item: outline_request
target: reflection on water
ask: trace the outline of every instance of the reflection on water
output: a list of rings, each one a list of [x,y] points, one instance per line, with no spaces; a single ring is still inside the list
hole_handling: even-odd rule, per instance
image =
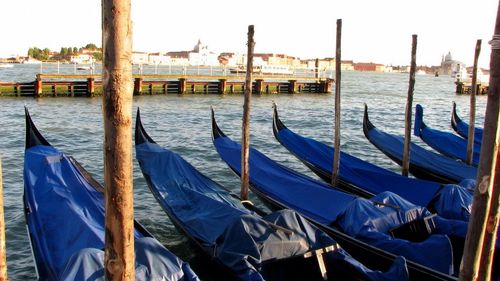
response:
[[[28,107],[36,125],[49,142],[62,151],[73,156],[101,183],[103,178],[102,149],[103,135],[101,98],[57,98],[47,97],[42,99],[2,97],[0,101],[2,105],[0,116],[0,154],[3,164],[3,178],[7,235],[8,270],[11,280],[36,279],[25,227],[22,205],[23,183],[22,177],[25,129],[24,124],[24,106]],[[212,146],[210,128],[210,107],[214,106],[219,124],[226,134],[236,140],[240,140],[243,95],[214,95],[157,96],[142,96],[134,98],[132,112],[140,106],[145,128],[158,143],[179,153],[206,175],[234,191],[239,192],[239,180],[219,158]],[[347,152],[381,166],[398,171],[399,167],[372,146],[365,138],[362,131],[362,120],[364,103],[368,104],[371,121],[378,127],[386,131],[402,135],[404,128],[404,111],[408,86],[408,74],[391,74],[344,72],[342,80],[341,148]],[[273,95],[253,96],[251,118],[251,144],[273,159],[300,172],[315,177],[308,169],[279,145],[272,135],[272,101],[276,101],[283,122],[291,129],[301,134],[332,144],[333,132],[333,95],[300,94],[296,95]],[[134,193],[135,215],[157,238],[183,259],[194,262],[194,268],[199,268],[196,256],[183,237],[176,231],[150,193],[134,159]],[[450,115],[453,101],[457,101],[459,114],[467,121],[469,96],[455,96],[452,77],[417,76],[414,101],[424,106],[426,123],[435,128],[450,131]],[[478,109],[477,124],[483,126],[486,97],[482,96],[477,99]],[[16,81],[18,76],[8,76],[5,80],[5,73],[0,75],[2,81]],[[413,135],[412,140],[423,143]],[[251,198],[261,205],[256,198]]]

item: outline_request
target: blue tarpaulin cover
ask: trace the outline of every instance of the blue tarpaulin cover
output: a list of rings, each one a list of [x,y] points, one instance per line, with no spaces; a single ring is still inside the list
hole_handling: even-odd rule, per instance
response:
[[[359,198],[351,203],[337,221],[337,224],[348,234],[394,254],[403,255],[410,260],[416,261],[423,265],[430,267],[445,273],[454,274],[452,247],[447,235],[454,235],[458,237],[465,237],[467,230],[467,226],[465,222],[461,221],[455,221],[436,218],[437,226],[436,231],[425,240],[421,242],[411,242],[407,240],[394,238],[389,235],[389,231],[408,222],[432,215],[426,208],[414,205],[395,194],[388,192],[383,192],[369,199]],[[374,204],[374,202],[380,202],[386,205]]]
[[[442,217],[452,219],[460,219],[468,222],[470,214],[470,209],[472,202],[472,194],[470,190],[474,188],[475,180],[463,180],[464,183],[447,185],[444,187],[440,183],[402,176],[396,173],[372,164],[341,151],[340,158],[339,179],[348,182],[373,194],[377,194],[386,191],[390,191],[417,205],[426,206],[433,209]],[[278,129],[276,136],[280,143],[300,159],[313,165],[329,174],[332,174],[333,157],[334,149],[330,146],[317,141],[313,139],[304,137],[295,133],[286,127]]]
[[[441,155],[426,149],[414,143],[411,143],[410,148],[410,164],[432,172],[433,174],[441,175],[454,181],[459,182],[465,179],[476,179],[477,168]],[[402,163],[404,142],[403,137],[386,133],[376,128],[371,128],[367,133],[367,138],[378,148],[385,153],[398,160],[399,163]]]
[[[339,179],[352,184],[365,190],[373,194],[377,194],[384,191],[391,191],[412,202],[418,205],[427,206],[441,187],[441,184],[429,181],[405,177],[394,172],[380,167],[341,151],[340,156]],[[303,137],[286,128],[281,128],[276,135],[280,143],[300,159],[313,165],[329,174],[332,174],[334,148],[310,138]]]
[[[265,280],[260,271],[263,263],[304,254],[313,249],[317,249],[336,244],[334,240],[317,228],[308,223],[304,218],[289,210],[280,211],[261,217],[247,209],[221,186],[199,172],[179,155],[154,143],[145,142],[136,146],[136,155],[144,175],[148,180],[151,190],[164,209],[180,223],[185,230],[202,244],[212,250],[216,258],[237,273],[242,280]],[[407,280],[407,272],[404,259],[399,259],[393,266],[391,270],[385,273],[370,270],[350,257],[347,253],[340,249],[327,255],[326,260],[327,266],[340,261],[346,263],[362,276],[371,280]]]
[[[437,213],[446,218],[461,220],[468,222],[470,217],[473,198],[473,194],[475,186],[475,180],[469,179],[468,180],[464,180],[457,184],[447,184],[437,194],[432,206]]]
[[[428,239],[418,244],[399,239],[391,239],[387,232],[387,228],[381,228],[373,227],[369,230],[364,226],[376,221],[381,225],[394,227],[416,219],[416,217],[405,216],[404,211],[414,205],[394,194],[389,195],[382,193],[381,198],[375,197],[375,201],[384,200],[396,204],[401,204],[402,213],[392,214],[377,213],[366,208],[361,208],[360,202],[366,202],[366,199],[362,199],[331,188],[326,184],[293,171],[273,161],[255,149],[250,148],[249,158],[250,184],[255,189],[283,205],[296,210],[300,213],[322,224],[328,225],[340,222],[345,227],[351,227],[368,230],[349,233],[351,229],[346,229],[346,233],[370,244],[381,246],[387,251],[405,256],[418,263],[427,265],[432,268],[448,274],[453,274],[453,257],[451,252],[448,238],[441,236],[432,236]],[[214,144],[221,158],[235,171],[239,174],[241,173],[241,146],[224,135],[214,139]],[[465,236],[466,223],[462,221],[452,221],[436,216],[440,221],[441,230],[449,230],[452,235]],[[416,207],[421,213],[430,214],[424,207]],[[436,256],[435,263],[428,256]],[[441,231],[441,235],[447,233],[445,231]],[[413,249],[418,247],[419,251]]]
[[[427,144],[435,150],[444,155],[456,159],[466,162],[467,146],[467,140],[454,134],[449,132],[445,132],[427,127],[423,120],[423,109],[421,105],[417,104],[416,108],[415,119],[414,134],[419,137]],[[473,149],[472,165],[477,166],[479,163],[481,145],[475,143]]]
[[[104,200],[104,194],[96,190],[79,171],[68,157],[51,146],[37,145],[26,150],[24,166],[25,198],[28,209],[27,217],[27,224],[32,240],[32,244],[40,280],[103,280],[103,275],[104,223],[105,219]],[[170,253],[159,242],[146,239],[142,233],[136,230],[135,235],[139,245],[143,245],[141,254],[136,260],[136,268],[143,269],[136,273],[136,280],[186,280],[198,280],[195,274],[190,270],[188,265]]]

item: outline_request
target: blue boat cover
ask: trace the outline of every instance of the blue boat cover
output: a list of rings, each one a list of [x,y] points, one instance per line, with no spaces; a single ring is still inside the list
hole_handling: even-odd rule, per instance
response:
[[[163,208],[181,224],[183,229],[205,246],[209,248],[220,261],[237,273],[242,280],[264,280],[260,270],[262,264],[301,255],[311,250],[337,244],[333,239],[293,211],[283,210],[261,217],[247,209],[221,186],[202,174],[177,154],[154,143],[145,142],[136,146],[136,155],[145,176],[149,181],[151,190]],[[348,255],[344,250],[340,249],[328,254],[326,258],[327,268],[333,270],[329,265],[341,261],[348,264],[359,274],[370,280],[404,280],[408,278],[404,259],[399,259],[388,272],[384,273],[368,269]]]
[[[199,280],[191,269],[188,264],[183,262],[160,244],[157,240],[150,237],[144,237],[135,240],[135,257],[136,261],[135,274],[135,280],[170,280],[174,281],[179,280]],[[84,248],[72,256],[68,262],[60,280],[87,280],[104,281],[104,251],[94,248]]]
[[[341,151],[340,158],[339,179],[348,182],[373,194],[377,194],[385,191],[389,191],[399,195],[414,204],[431,208],[442,217],[452,219],[460,219],[468,222],[470,214],[470,209],[472,202],[472,194],[475,184],[475,180],[464,180],[465,183],[444,185],[445,187],[439,183],[413,178],[405,177],[391,171],[372,164]],[[326,173],[331,174],[332,170],[334,148],[310,138],[307,138],[297,134],[284,126],[278,131],[276,136],[280,142],[284,146],[301,160],[313,165],[317,168],[322,170]]]
[[[459,182],[465,179],[476,179],[477,168],[430,151],[414,143],[411,143],[410,148],[410,164],[444,177],[454,181]],[[376,128],[373,128],[368,131],[367,136],[370,141],[378,148],[393,159],[398,159],[398,163],[402,163],[404,142],[403,137],[386,133]]]
[[[469,179],[456,184],[447,184],[439,191],[431,207],[441,216],[450,219],[462,220],[468,222],[470,217],[473,198],[473,194],[476,184],[475,180]]]
[[[24,166],[25,198],[28,210],[26,217],[40,280],[104,280],[103,260],[105,211],[104,206],[104,194],[96,190],[79,171],[68,157],[51,146],[37,145],[26,150]],[[145,240],[144,235],[136,229],[135,237],[139,245],[138,253],[144,253],[144,259],[139,254],[136,260],[136,268],[140,270],[136,274],[136,280],[150,280],[154,279],[171,280],[198,280],[195,274],[190,270],[188,265],[170,253],[159,243],[150,239]]]
[[[462,120],[461,119],[456,113],[455,110],[455,104],[454,106],[454,110],[453,114],[455,114],[454,119],[455,119],[455,123],[454,124],[452,119],[452,126],[455,131],[461,136],[467,140],[468,136],[469,125]],[[484,129],[482,128],[475,127],[474,130],[474,141],[475,143],[480,145],[482,142],[483,133]]]
[[[255,149],[250,148],[249,159],[250,183],[254,189],[282,205],[296,210],[300,213],[324,225],[339,225],[344,232],[371,245],[378,246],[389,252],[404,256],[411,260],[447,274],[453,274],[453,257],[449,240],[446,236],[432,235],[427,240],[417,243],[399,239],[394,239],[388,234],[389,226],[395,227],[417,219],[422,215],[430,214],[425,208],[416,206],[401,198],[395,194],[385,193],[375,197],[370,201],[350,195],[334,189],[323,183],[293,171],[273,161]],[[241,175],[241,146],[224,135],[214,139],[214,144],[221,158],[237,173]],[[465,222],[461,221],[449,220],[436,216],[440,222],[437,231],[441,234],[447,234],[465,237],[467,226]],[[373,201],[398,205],[400,210],[396,211],[389,207],[377,207]],[[370,202],[371,209],[367,206],[361,208],[360,202]],[[370,224],[376,224],[377,227],[367,228]],[[419,211],[409,211],[415,209]]]
[[[356,186],[373,194],[377,194],[384,191],[390,191],[399,195],[415,204],[423,206],[427,206],[431,201],[441,187],[441,184],[429,181],[405,177],[394,172],[380,167],[346,153],[341,151],[340,156],[339,179]],[[284,127],[278,131],[276,137],[280,140],[278,141],[302,161],[307,162],[322,170],[328,174],[332,174],[334,148],[310,138],[303,137]]]
[[[465,238],[467,230],[466,222],[449,220],[436,217],[435,221],[437,225],[436,231],[425,240],[421,242],[411,242],[407,240],[395,238],[390,235],[389,231],[410,221],[423,218],[432,215],[426,208],[414,205],[395,194],[388,192],[383,192],[369,199],[359,198],[351,203],[337,221],[337,224],[342,228],[344,232],[356,238],[359,238],[375,246],[398,255],[404,255],[407,259],[416,261],[421,264],[426,266],[448,274],[454,274],[452,247],[447,235],[452,235]],[[386,205],[378,205],[373,203],[380,202]]]
[[[464,162],[466,161],[467,147],[467,140],[452,133],[440,131],[426,126],[423,120],[423,109],[421,105],[417,104],[416,108],[414,134],[422,139],[428,145],[440,153],[451,158],[458,159]],[[476,167],[479,163],[481,145],[474,143],[472,164]]]

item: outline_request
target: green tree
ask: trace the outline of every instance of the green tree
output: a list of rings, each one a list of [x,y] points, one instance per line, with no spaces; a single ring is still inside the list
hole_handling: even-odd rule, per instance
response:
[[[95,52],[93,53],[93,57],[95,60],[96,61],[102,61],[102,56],[103,58],[102,51],[98,51],[100,52]]]
[[[91,43],[87,44],[84,48],[86,49],[93,50],[97,50],[98,48],[95,44]]]

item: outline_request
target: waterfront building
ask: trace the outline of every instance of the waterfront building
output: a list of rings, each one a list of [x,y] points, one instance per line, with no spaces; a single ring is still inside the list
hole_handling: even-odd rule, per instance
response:
[[[141,65],[144,64],[148,64],[149,62],[149,53],[143,52],[133,52],[132,55],[132,62],[133,64],[137,64]]]
[[[459,80],[464,79],[468,76],[467,75],[466,67],[464,63],[459,61],[452,58],[451,52],[447,52],[449,53],[445,56],[443,55],[442,57],[439,74],[444,75],[448,75]]]
[[[385,65],[381,64],[371,63],[354,63],[354,70],[357,71],[365,71],[384,72],[385,70]]]
[[[218,66],[219,65],[218,54],[214,53],[209,50],[207,45],[202,43],[199,39],[197,43],[194,47],[192,51],[188,53],[188,58],[190,66],[191,65],[216,66]]]
[[[77,54],[79,55],[74,55],[70,57],[70,61],[71,63],[80,64],[88,64],[93,62],[93,56],[90,54]]]
[[[148,63],[154,65],[170,65],[172,64],[172,60],[170,56],[157,52],[159,53],[150,53],[148,59]]]

